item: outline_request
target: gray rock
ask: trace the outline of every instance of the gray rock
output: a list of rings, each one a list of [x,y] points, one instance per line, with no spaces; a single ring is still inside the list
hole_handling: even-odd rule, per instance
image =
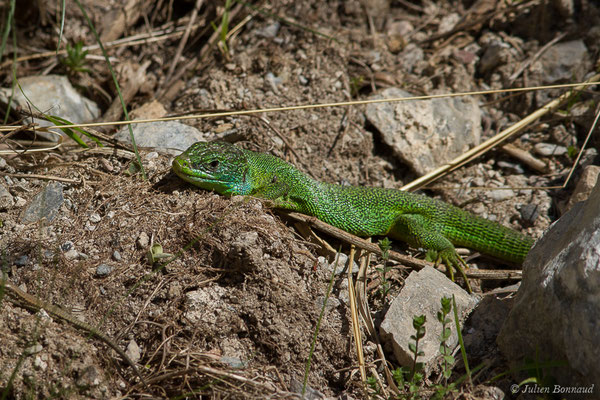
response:
[[[176,155],[182,152],[196,142],[206,140],[205,135],[194,127],[175,121],[163,121],[159,122],[136,124],[132,126],[136,143],[139,147],[146,148],[153,148],[158,151]],[[115,136],[116,140],[126,143],[131,144],[131,140],[128,127],[123,127]]]
[[[15,259],[14,264],[21,267],[27,265],[28,261],[28,256],[26,255],[22,255],[20,256],[19,256]]]
[[[15,201],[13,197],[8,190],[4,185],[0,184],[0,210],[5,210],[10,208],[14,205]]]
[[[560,207],[562,213],[564,213],[571,208],[577,203],[588,199],[593,189],[597,184],[600,173],[600,166],[592,165],[584,167],[581,177],[580,177],[575,189],[568,201],[563,207]]]
[[[550,84],[562,81],[576,82],[582,79],[589,68],[589,55],[586,46],[582,40],[575,40],[561,43],[554,45],[544,52],[540,59],[533,64],[531,69],[534,74],[539,74],[544,83]]]
[[[512,56],[510,46],[502,41],[498,40],[493,40],[488,44],[484,53],[479,63],[479,72],[482,74],[486,74],[494,69],[499,66],[507,63],[511,60]]]
[[[567,386],[588,385],[600,383],[600,280],[600,184],[597,184],[586,202],[577,204],[554,224],[534,246],[528,255],[523,266],[523,281],[515,299],[515,304],[503,326],[497,341],[500,348],[513,368],[522,366],[525,358],[536,359],[541,363],[545,361],[568,361],[568,366],[552,369],[552,374],[560,384]]]
[[[64,255],[67,260],[73,260],[78,258],[79,257],[79,253],[78,251],[74,249],[70,249],[64,253]]]
[[[321,400],[328,398],[324,394],[313,388],[307,385],[302,399],[309,400]],[[303,382],[297,379],[292,378],[290,385],[290,391],[292,392],[301,394],[303,390]]]
[[[24,109],[28,109],[28,102],[27,98],[34,104],[36,108],[45,113],[63,118],[75,123],[82,123],[89,122],[100,116],[100,111],[98,106],[92,101],[84,97],[78,93],[65,76],[51,75],[46,76],[33,76],[20,78],[19,82],[26,96],[26,98],[20,90],[15,90],[14,102]],[[6,103],[11,93],[11,89],[3,88],[0,91],[0,101]],[[44,126],[52,125],[47,121],[35,121]]]
[[[502,168],[508,170],[513,173],[517,174],[521,174],[525,173],[523,168],[520,164],[512,163],[500,160],[496,162],[496,165],[500,168]]]
[[[113,260],[117,261],[121,261],[122,259],[122,257],[119,251],[117,250],[115,250],[112,255]]]
[[[136,241],[136,245],[138,249],[143,249],[141,250],[147,249],[150,243],[150,238],[146,232],[141,232],[138,237]]]
[[[425,58],[423,49],[415,44],[413,43],[409,43],[400,54],[398,58],[400,65],[408,72],[416,72],[416,68]]]
[[[132,362],[137,363],[141,358],[141,350],[135,341],[135,340],[132,339],[128,344],[126,351],[126,353],[131,360]]]
[[[563,146],[558,145],[549,143],[537,143],[534,147],[534,151],[538,154],[544,156],[558,156],[563,155],[567,153],[567,148]]]
[[[367,106],[366,117],[381,133],[383,141],[393,149],[394,153],[418,173],[422,175],[449,161],[480,142],[481,128],[481,112],[475,100],[471,98],[447,98],[439,99],[372,104]],[[396,88],[388,88],[375,98],[409,97],[413,95]]]
[[[272,23],[261,29],[256,30],[256,35],[260,37],[269,38],[274,38],[277,34],[280,28],[280,23],[277,21],[272,22]]]
[[[336,264],[336,259],[337,255],[333,257],[333,259],[329,263],[326,257],[320,256],[318,258],[321,267],[328,271],[333,272],[334,268],[336,275],[347,274],[347,270],[349,258],[347,254],[343,253],[340,253]],[[352,270],[353,273],[356,273],[360,270],[358,265],[355,260],[353,263]]]
[[[59,183],[54,182],[48,184],[41,192],[34,197],[30,204],[21,216],[21,223],[30,223],[37,222],[44,218],[50,222],[54,220],[64,200],[63,193],[63,186]]]
[[[519,210],[522,219],[532,224],[536,221],[535,220],[539,217],[539,209],[538,205],[534,204],[527,204],[520,207]]]
[[[491,199],[495,201],[502,201],[515,197],[515,191],[511,189],[493,189],[486,192],[486,196]]]
[[[40,370],[44,371],[46,370],[48,365],[41,357],[37,356],[36,356],[33,363],[35,368]]]
[[[104,277],[108,275],[113,271],[113,267],[109,265],[105,264],[101,264],[97,266],[96,271],[96,276],[99,277]]]
[[[413,326],[413,316],[426,315],[426,334],[419,344],[419,348],[424,351],[424,355],[417,360],[424,363],[426,371],[433,365],[440,355],[439,350],[440,345],[439,336],[443,328],[437,319],[437,312],[441,309],[440,302],[441,298],[455,296],[461,322],[462,323],[477,304],[480,299],[470,295],[440,272],[430,267],[426,267],[420,271],[411,273],[407,279],[405,285],[399,296],[394,299],[380,328],[382,339],[390,344],[393,348],[394,354],[399,363],[406,366],[412,365],[413,359],[409,348],[410,338],[415,332]],[[456,331],[452,327],[452,334],[447,343],[452,349],[458,342]]]
[[[37,343],[33,345],[26,348],[25,347],[24,353],[28,355],[30,355],[38,353],[42,351],[43,350],[43,346],[41,344]]]
[[[220,359],[220,363],[221,362],[228,365],[233,368],[244,368],[249,364],[237,357],[226,356],[222,356]]]

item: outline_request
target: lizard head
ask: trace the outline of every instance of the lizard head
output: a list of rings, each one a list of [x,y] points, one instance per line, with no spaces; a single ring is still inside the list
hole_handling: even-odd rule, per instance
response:
[[[220,194],[231,195],[243,195],[248,193],[246,178],[248,170],[248,163],[244,151],[232,144],[221,142],[197,142],[174,159],[172,163],[173,171],[182,179],[206,190],[212,190]]]

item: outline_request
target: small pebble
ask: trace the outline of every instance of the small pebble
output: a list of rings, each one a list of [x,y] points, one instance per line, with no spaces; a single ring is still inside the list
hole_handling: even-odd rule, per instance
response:
[[[147,153],[145,157],[143,157],[147,160],[150,160],[158,158],[159,155],[158,152],[154,151]]]
[[[117,261],[121,261],[122,259],[122,258],[119,251],[115,250],[112,255],[113,260]]]
[[[66,252],[72,249],[73,249],[74,245],[72,241],[67,241],[61,245],[61,250],[64,252]]]
[[[507,189],[500,189],[496,190],[490,190],[490,191],[486,193],[489,198],[495,201],[501,201],[509,199],[515,196],[515,194],[513,190]]]
[[[559,156],[563,155],[567,153],[566,147],[548,143],[538,143],[533,147],[536,153],[542,156]]]
[[[22,255],[18,257],[15,259],[14,264],[21,267],[27,265],[28,261],[28,256],[26,255]]]
[[[113,267],[109,265],[105,264],[99,264],[96,270],[96,276],[98,277],[102,277],[106,276],[112,272],[113,271]]]
[[[128,345],[126,351],[126,353],[129,357],[133,363],[135,363],[139,361],[141,357],[141,351],[139,347],[135,341],[131,340]]]
[[[24,350],[25,354],[29,355],[38,353],[42,351],[43,350],[43,346],[40,344],[36,344],[34,345],[29,347]]]
[[[79,254],[75,249],[71,249],[71,250],[66,251],[64,255],[67,260],[73,260],[77,258],[78,258]]]
[[[534,223],[536,219],[537,219],[539,215],[538,206],[534,204],[527,204],[520,207],[519,212],[523,220],[528,222],[530,223]]]
[[[45,371],[47,367],[47,363],[44,361],[38,356],[36,356],[34,360],[34,366],[35,368],[40,370]]]
[[[100,215],[96,213],[92,213],[89,217],[89,221],[93,223],[97,223],[101,221],[101,219]]]
[[[521,165],[500,160],[500,161],[497,162],[497,166],[504,169],[508,170],[517,174],[521,174],[525,172]]]
[[[141,232],[136,241],[136,244],[139,249],[146,249],[149,245],[149,241],[150,239],[147,233],[143,232]]]
[[[20,208],[26,205],[27,203],[27,202],[24,198],[17,196],[15,198],[15,206],[16,208]]]
[[[221,362],[228,365],[233,368],[242,368],[246,366],[246,363],[240,359],[236,357],[224,356],[223,355],[220,359]]]

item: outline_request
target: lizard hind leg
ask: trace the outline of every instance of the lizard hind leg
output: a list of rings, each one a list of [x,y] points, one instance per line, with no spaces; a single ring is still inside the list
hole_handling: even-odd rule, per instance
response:
[[[448,277],[454,282],[454,270],[456,270],[464,280],[467,287],[468,292],[472,293],[471,287],[466,275],[464,268],[468,269],[467,265],[461,257],[457,254],[454,246],[450,240],[444,236],[438,225],[432,222],[427,216],[419,214],[402,214],[396,219],[388,232],[388,236],[407,242],[410,245],[417,248],[422,248],[436,253],[435,267],[441,262],[446,265]]]

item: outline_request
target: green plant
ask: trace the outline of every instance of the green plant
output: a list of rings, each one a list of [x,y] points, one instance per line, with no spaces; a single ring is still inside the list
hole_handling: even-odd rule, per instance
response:
[[[422,372],[423,364],[417,361],[419,357],[424,355],[423,351],[419,349],[419,341],[425,336],[426,330],[425,326],[426,318],[424,315],[413,317],[413,327],[415,330],[415,334],[410,336],[411,341],[409,344],[409,349],[413,356],[413,362],[411,367],[403,366],[392,371],[392,375],[398,387],[403,388],[408,387],[409,394],[407,398],[411,400],[419,399],[419,391],[424,377]]]
[[[442,324],[442,331],[439,338],[440,340],[440,345],[439,350],[442,356],[442,376],[444,380],[444,385],[439,384],[435,386],[435,393],[433,398],[438,399],[444,398],[447,394],[456,390],[455,383],[447,384],[452,372],[451,366],[455,363],[455,359],[452,355],[452,350],[448,342],[451,335],[451,329],[449,325],[452,321],[448,316],[452,308],[451,298],[447,297],[441,297],[441,309],[438,311],[437,316],[438,321]],[[460,330],[459,326],[456,330]]]
[[[381,284],[380,291],[384,302],[390,290],[390,284],[387,279],[387,274],[389,270],[388,264],[389,256],[389,251],[391,247],[391,241],[386,237],[379,241],[378,245],[382,252],[383,266],[382,268],[377,268],[377,270],[381,276]]]
[[[353,97],[357,97],[360,91],[365,85],[365,80],[364,76],[356,76],[358,77],[354,77],[350,78],[350,84],[351,96]]]
[[[379,387],[377,383],[377,379],[373,376],[368,376],[366,382],[367,385],[373,395],[378,395],[380,392]]]
[[[222,15],[221,22],[218,28],[215,23],[211,21],[211,25],[215,32],[219,32],[219,48],[224,56],[227,58],[229,53],[227,42],[227,36],[229,32],[229,13],[231,6],[232,0],[225,0],[225,8]]]
[[[66,46],[67,57],[60,58],[60,62],[68,68],[71,73],[80,72],[91,72],[86,66],[86,58],[88,51],[83,49],[83,42],[79,41],[72,47],[68,42]]]

